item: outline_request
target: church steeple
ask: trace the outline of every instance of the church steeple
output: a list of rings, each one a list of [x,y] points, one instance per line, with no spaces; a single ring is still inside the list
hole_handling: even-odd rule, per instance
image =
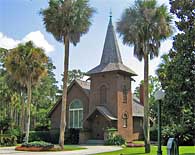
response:
[[[98,66],[87,72],[88,76],[89,75],[106,72],[117,71],[128,73],[131,76],[136,76],[136,73],[129,68],[123,64],[119,48],[114,29],[112,22],[112,14],[110,14],[110,18],[107,30],[107,32],[104,45],[103,51],[100,63]]]
[[[104,45],[103,52],[101,60],[101,63],[100,64],[117,63],[122,63],[121,55],[120,52],[117,41],[116,36],[114,30],[114,28],[112,24],[112,13],[110,13],[110,20],[108,26],[106,37]]]

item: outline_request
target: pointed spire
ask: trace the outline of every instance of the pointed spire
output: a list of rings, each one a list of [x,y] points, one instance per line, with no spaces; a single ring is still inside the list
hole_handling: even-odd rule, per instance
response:
[[[87,72],[87,75],[89,75],[106,72],[115,71],[120,71],[125,72],[129,74],[131,75],[129,76],[135,76],[136,74],[136,73],[127,67],[123,64],[120,52],[113,25],[112,24],[112,12],[110,12],[110,18],[107,30],[107,32],[102,55],[100,64],[96,67]]]
[[[122,61],[120,51],[118,46],[118,42],[117,41],[116,36],[113,25],[112,24],[112,15],[110,11],[110,19],[108,27],[105,41],[104,46],[103,52],[101,60],[101,63],[100,64],[117,63],[122,63]]]

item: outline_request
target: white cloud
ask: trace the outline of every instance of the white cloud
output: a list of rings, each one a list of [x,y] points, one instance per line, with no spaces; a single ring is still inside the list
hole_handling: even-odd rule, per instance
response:
[[[2,33],[0,31],[0,47],[7,49],[10,49],[15,47],[21,42],[19,40],[15,40],[6,36]]]
[[[31,32],[24,37],[24,38],[20,40],[16,40],[12,38],[10,38],[2,33],[1,31],[0,34],[0,47],[8,49],[11,49],[15,47],[20,43],[24,43],[30,41],[32,41],[35,45],[36,46],[44,49],[47,54],[53,51],[54,51],[54,47],[50,44],[48,42],[45,38],[43,34],[39,31],[34,31],[36,32]]]
[[[33,42],[35,45],[36,46],[44,49],[46,52],[47,53],[54,51],[54,47],[48,43],[43,34],[39,31],[34,31],[36,32],[31,32],[25,36],[22,40],[22,42],[24,42],[33,41]]]

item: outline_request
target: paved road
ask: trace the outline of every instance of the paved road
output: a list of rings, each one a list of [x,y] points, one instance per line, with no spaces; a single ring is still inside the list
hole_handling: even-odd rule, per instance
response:
[[[122,149],[121,147],[115,146],[87,146],[83,145],[82,147],[84,147],[88,149],[74,151],[70,151],[54,152],[32,152],[20,151],[16,151],[15,152],[14,147],[8,147],[0,148],[0,155],[87,155],[99,153],[114,151]]]

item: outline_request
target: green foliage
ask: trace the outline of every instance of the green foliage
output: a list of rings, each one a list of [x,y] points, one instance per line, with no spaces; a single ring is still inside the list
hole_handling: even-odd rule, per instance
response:
[[[35,126],[34,130],[37,131],[49,131],[49,125],[43,125],[39,124]]]
[[[0,64],[2,64],[2,67],[0,67],[0,119],[1,121],[5,120],[4,123],[8,122],[6,117],[8,117],[13,120],[10,124],[9,126],[10,128],[20,126],[20,127],[23,132],[24,128],[25,117],[23,112],[22,114],[22,110],[24,113],[26,106],[25,107],[26,97],[26,86],[22,85],[11,76],[8,72],[3,66],[5,66],[5,62],[7,54],[1,53],[0,57],[3,59],[0,59]],[[49,118],[47,117],[48,109],[49,109],[55,104],[57,99],[58,99],[57,93],[58,91],[57,82],[55,78],[55,73],[54,75],[53,71],[56,67],[53,65],[51,60],[49,58],[48,63],[45,64],[47,69],[47,76],[43,77],[40,81],[39,84],[33,87],[31,107],[31,119],[33,123],[30,127],[34,128],[37,126],[48,126],[49,128]],[[3,121],[0,125],[0,126],[4,124]],[[17,116],[19,117],[14,117]]]
[[[28,143],[24,143],[20,146],[25,147],[41,147],[49,149],[54,147],[54,144],[48,143],[49,142],[39,141],[36,141]]]
[[[78,0],[74,1],[70,0],[63,1],[65,0],[59,0],[53,1],[55,0],[50,0],[49,2],[49,6],[46,10],[41,10],[41,14],[43,15],[43,20],[47,31],[52,33],[56,40],[64,43],[66,37],[75,45],[80,41],[80,37],[84,34],[87,33],[91,24],[91,19],[93,12],[94,14],[94,9],[90,7],[89,6],[89,1],[87,0]]]
[[[107,140],[105,141],[105,145],[116,145],[120,146],[125,144],[125,139],[120,135],[111,135],[113,136],[109,136]]]
[[[144,60],[144,116],[144,133],[146,153],[150,153],[150,146],[149,142],[150,138],[149,129],[149,117],[148,90],[148,85],[149,63],[149,56],[151,60],[159,55],[159,49],[162,41],[164,40],[172,34],[172,27],[171,25],[172,17],[168,11],[167,7],[164,5],[158,6],[156,0],[136,0],[133,6],[131,6],[124,11],[121,18],[117,24],[117,30],[122,38],[124,44],[131,46],[132,44],[134,47],[134,54],[141,62],[143,58]]]
[[[17,143],[17,137],[13,135],[4,134],[0,134],[0,146],[15,146]]]
[[[54,75],[53,71],[55,68],[55,66],[53,65],[51,60],[49,58],[49,60],[46,67],[48,72],[47,76],[44,77],[36,87],[34,87],[32,94],[33,94],[32,99],[32,105],[33,103],[32,111],[32,118],[36,120],[34,127],[38,127],[36,126],[43,127],[47,127],[50,125],[49,122],[49,118],[47,117],[48,109],[51,109],[58,99],[57,93],[58,91],[57,82],[55,78],[55,73]]]
[[[45,66],[48,61],[48,59],[44,52],[41,48],[38,48],[34,47],[33,43],[31,41],[24,44],[20,44],[17,48],[12,49],[8,54],[5,59],[5,66],[7,70],[16,81],[18,81],[23,85],[27,86],[29,80],[34,84],[38,81],[39,81],[41,77],[42,77],[47,74],[45,67]]]
[[[179,145],[194,145],[193,142],[193,137],[192,133],[189,132],[188,129],[183,127],[183,125],[173,124],[172,125],[168,125],[163,127],[162,134],[163,140],[163,144],[166,145],[169,138],[173,138],[173,137],[177,139],[179,143]]]
[[[4,132],[3,133],[9,129],[11,125],[11,119],[7,117],[1,120],[0,121],[0,131]]]
[[[141,0],[136,0],[134,5],[126,9],[123,14],[120,20],[117,24],[117,30],[122,37],[124,45],[125,44],[130,45],[134,45],[134,55],[141,61],[144,56],[149,55],[151,59],[156,56],[158,56],[158,51],[160,47],[160,41],[165,39],[171,35],[172,33],[172,29],[171,25],[172,17],[169,13],[167,7],[164,5],[158,6],[156,0],[149,0],[145,1]]]
[[[50,132],[48,131],[30,131],[29,136],[29,142],[38,141],[42,141],[51,142]]]
[[[157,141],[158,139],[158,131],[156,127],[152,127],[154,128],[151,128],[150,133],[150,140],[153,141]]]
[[[73,80],[78,79],[82,79],[84,77],[85,73],[78,69],[79,70],[74,69],[69,71],[68,72],[68,86]]]
[[[108,127],[107,132],[112,133],[112,132],[116,132],[118,130],[115,128],[109,128]]]
[[[20,128],[13,128],[15,129],[10,129],[5,132],[5,134],[11,135],[16,137],[17,139],[17,143],[21,143],[23,141],[24,135],[23,136],[22,132]]]
[[[49,131],[31,131],[29,136],[29,140],[30,142],[35,141],[43,141],[50,142],[54,144],[57,144],[59,141],[59,130],[53,130]],[[75,129],[67,129],[65,134],[65,138],[64,142],[67,144],[78,144],[79,142],[79,130]]]
[[[178,18],[176,23],[177,27],[180,31],[174,38],[173,47],[169,53],[169,54],[162,57],[163,61],[160,65],[157,72],[163,88],[165,90],[166,94],[164,102],[162,106],[163,113],[163,117],[164,133],[165,137],[172,136],[178,138],[182,144],[184,143],[188,144],[188,141],[193,141],[193,137],[195,136],[195,120],[194,122],[195,114],[195,100],[194,96],[195,92],[195,48],[194,44],[195,32],[195,16],[194,12],[195,6],[193,1],[174,0],[170,0],[171,8],[171,12],[175,14]]]
[[[161,89],[161,84],[157,76],[151,76],[150,74],[149,79],[149,86],[148,84],[149,92],[149,99],[150,115],[150,121],[152,122],[151,126],[155,126],[157,123],[157,104],[158,104],[156,100],[155,99],[154,95],[157,90]],[[136,95],[136,97],[140,98],[140,87],[136,87],[134,94]],[[143,80],[140,82],[140,86],[142,83],[142,86],[144,82]]]
[[[40,80],[42,78],[47,74],[46,64],[48,63],[48,58],[45,54],[43,50],[43,49],[35,47],[31,41],[28,42],[24,44],[19,44],[16,48],[9,50],[9,52],[6,56],[4,65],[7,71],[14,80],[19,82],[21,86],[25,86],[27,89],[27,94],[28,98],[27,103],[27,111],[26,140],[28,143],[28,139],[30,127],[30,114],[32,90],[32,86],[36,85]]]
[[[49,7],[45,9],[40,12],[43,16],[43,20],[47,31],[53,34],[54,38],[58,41],[64,43],[65,49],[64,70],[63,93],[62,108],[66,106],[65,102],[67,97],[67,79],[68,75],[69,57],[69,47],[70,43],[74,43],[72,44],[75,45],[80,41],[81,36],[87,33],[91,24],[91,19],[94,12],[94,10],[89,4],[89,0],[54,0],[50,0],[49,3]],[[60,142],[60,147],[63,148],[64,142],[65,121],[62,121],[63,123],[61,123],[60,128],[60,137],[59,144]],[[62,109],[61,114],[61,121],[65,118],[66,113]]]

